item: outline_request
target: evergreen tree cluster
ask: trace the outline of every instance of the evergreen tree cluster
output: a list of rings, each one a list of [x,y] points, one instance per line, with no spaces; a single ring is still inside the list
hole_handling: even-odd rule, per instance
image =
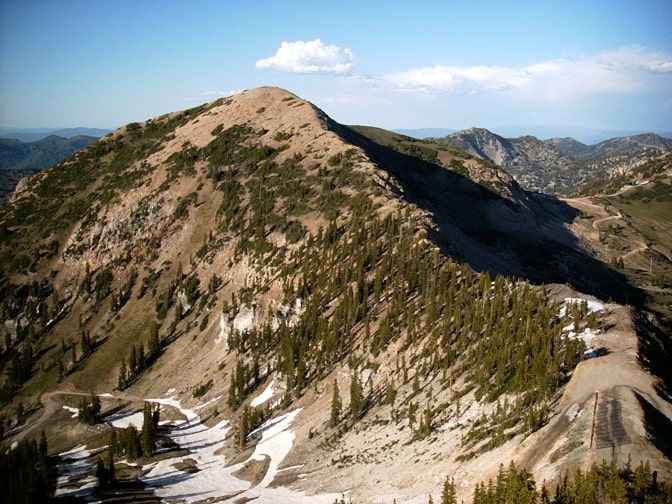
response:
[[[51,500],[54,494],[56,481],[55,461],[48,455],[48,449],[46,435],[42,432],[39,442],[33,440],[22,440],[13,448],[9,450],[0,450],[0,490],[2,494],[0,498],[3,502],[12,503],[40,504]]]
[[[91,425],[94,425],[100,421],[101,404],[100,400],[93,392],[89,400],[82,399],[79,404],[78,413],[78,417],[81,422]]]
[[[479,483],[474,490],[471,504],[633,504],[638,503],[662,504],[672,502],[672,485],[668,482],[659,482],[655,471],[652,472],[648,461],[642,462],[633,470],[629,461],[623,468],[619,469],[614,464],[604,461],[599,464],[593,464],[587,472],[577,468],[569,470],[562,475],[554,491],[549,490],[544,483],[539,491],[530,473],[524,469],[519,469],[511,462],[507,468],[501,465],[495,480],[490,480],[486,483]],[[442,503],[456,503],[454,483],[452,479],[445,482]]]
[[[130,423],[126,428],[119,429],[114,427],[111,433],[109,450],[112,456],[123,456],[129,461],[134,461],[143,456],[150,457],[155,453],[158,436],[158,430],[160,415],[160,410],[159,405],[154,405],[145,401],[143,409],[143,426],[140,431]],[[109,463],[105,466],[109,470],[114,465]]]
[[[544,424],[551,399],[583,355],[583,342],[563,336],[558,306],[545,297],[544,290],[499,276],[492,280],[487,272],[476,274],[467,267],[448,260],[418,235],[415,219],[406,212],[391,213],[382,219],[357,206],[348,220],[333,219],[291,253],[283,272],[286,300],[302,299],[306,310],[295,326],[282,323],[276,332],[268,326],[231,336],[229,343],[238,356],[231,378],[229,404],[234,407],[242,403],[260,381],[254,371],[265,356],[274,355],[275,370],[285,377],[289,388],[298,396],[311,381],[325,377],[335,365],[354,350],[355,362],[378,357],[391,343],[402,340],[402,365],[391,379],[407,385],[412,378],[414,396],[426,387],[431,391],[436,377],[442,376],[440,387],[450,387],[463,374],[475,388],[476,399],[492,402],[505,395],[493,417],[480,419],[464,442],[471,447],[485,436],[493,447],[507,439],[516,429],[535,430]],[[367,408],[366,402],[394,403],[395,387],[384,386],[384,393],[361,399],[352,393],[351,410],[358,419]],[[427,436],[450,405],[429,404],[423,410],[418,428]],[[363,348],[356,345],[357,334],[363,334]],[[456,397],[468,392],[456,389]]]
[[[250,303],[274,281],[282,282],[286,305],[300,300],[304,310],[295,324],[278,313],[268,314],[280,321],[277,327],[268,323],[241,333],[232,331],[228,344],[234,360],[229,382],[228,406],[238,410],[271,372],[279,373],[288,388],[286,401],[302,395],[309,386],[326,377],[347,359],[351,371],[349,417],[354,424],[376,404],[392,406],[395,422],[408,421],[417,437],[430,437],[437,425],[460,413],[460,399],[471,392],[481,402],[497,403],[494,414],[477,419],[463,443],[471,450],[495,446],[518,432],[535,430],[544,424],[550,402],[581,357],[584,343],[564,337],[558,307],[546,297],[544,290],[512,279],[476,272],[445,257],[427,238],[420,221],[405,202],[381,207],[378,188],[357,169],[358,153],[352,148],[328,157],[313,151],[281,158],[288,145],[277,144],[291,137],[290,131],[274,136],[275,143],[267,146],[258,140],[268,132],[244,126],[213,129],[214,139],[203,149],[187,143],[169,158],[169,170],[161,190],[167,189],[182,176],[205,175],[222,195],[214,224],[184,274],[181,265],[174,279],[157,292],[159,273],[147,268],[137,297],[150,293],[155,307],[148,338],[131,347],[122,364],[117,387],[126,388],[154,361],[187,315],[200,316],[207,305],[213,307],[220,283],[214,275],[204,292],[195,265],[211,261],[220,250],[234,246],[233,264],[244,256],[266,272],[235,295],[228,313],[235,315],[237,306]],[[64,220],[56,228],[62,229],[82,218],[82,230],[95,225],[97,211],[122,191],[140,184],[152,168],[134,162],[160,145],[163,136],[202,108],[178,116],[129,126],[126,133],[98,143],[69,163],[45,176],[44,186],[75,190],[102,179],[90,199],[80,198],[63,207],[46,197],[39,210],[50,208]],[[79,293],[99,304],[109,296],[112,312],[122,312],[139,274],[132,268],[125,283],[114,290],[114,273],[132,257],[129,251],[114,264],[85,274]],[[2,355],[17,360],[11,367],[13,390],[31,375],[33,363],[31,339],[23,335],[20,341],[10,341]],[[113,452],[135,457],[152,452],[151,436],[130,428],[120,431]],[[383,359],[392,346],[400,349],[397,368],[388,376],[371,376],[364,391],[361,371]],[[239,433],[242,443],[269,412],[242,407]],[[172,217],[184,219],[199,199],[195,192],[178,200]],[[335,428],[344,417],[336,381],[329,424]],[[162,240],[158,234],[150,239],[143,260],[151,261]],[[93,346],[85,327],[81,327],[83,355]],[[307,215],[323,224],[310,234],[304,223]],[[450,391],[451,402],[439,403],[433,399],[442,391]],[[83,169],[97,152],[98,171]],[[29,215],[22,202],[13,215]],[[86,171],[83,182],[73,176],[73,170]],[[20,271],[35,259],[22,257]],[[47,284],[35,299],[49,297]],[[141,220],[145,201],[139,203],[137,218]],[[284,236],[286,243],[271,238],[271,234]],[[0,246],[0,258],[7,257],[6,248]],[[162,326],[171,313],[173,317],[169,327]],[[208,326],[206,312],[200,330]],[[158,336],[160,326],[165,337],[162,342]],[[11,225],[23,225],[14,216]],[[35,185],[37,195],[46,189]]]
[[[558,305],[547,299],[543,289],[499,276],[492,279],[487,272],[473,273],[467,264],[460,265],[442,256],[437,249],[424,240],[415,219],[407,210],[387,214],[383,219],[363,206],[356,206],[347,220],[333,219],[289,253],[282,272],[286,302],[301,298],[305,310],[298,323],[292,326],[282,321],[277,331],[266,325],[229,336],[229,347],[237,356],[230,380],[228,405],[237,409],[261,382],[260,367],[282,374],[290,391],[298,397],[311,382],[326,377],[341,359],[352,354],[355,368],[358,362],[374,361],[394,342],[401,341],[401,365],[388,380],[403,385],[413,383],[412,397],[407,397],[406,407],[419,406],[412,399],[421,392],[450,388],[464,375],[479,401],[498,402],[496,415],[478,420],[464,442],[471,447],[487,437],[490,446],[496,446],[520,430],[536,430],[545,423],[549,403],[583,355],[583,342],[563,335]],[[359,419],[371,405],[394,403],[395,387],[377,386],[373,395],[351,391],[351,418]],[[430,400],[422,410],[417,427],[421,436],[431,435],[432,429],[455,410],[455,404],[435,404]],[[470,387],[453,392],[456,399],[470,391]],[[355,373],[351,386],[356,386],[360,377]],[[408,416],[416,421],[413,411]]]
[[[107,449],[107,457],[105,462],[100,458],[97,459],[96,466],[96,477],[98,481],[98,489],[104,489],[109,487],[116,481],[116,475],[114,461],[114,455],[112,449]]]
[[[269,410],[262,406],[258,407],[250,407],[245,404],[241,415],[238,427],[238,439],[239,449],[242,450],[245,448],[249,435],[263,424],[269,417]]]

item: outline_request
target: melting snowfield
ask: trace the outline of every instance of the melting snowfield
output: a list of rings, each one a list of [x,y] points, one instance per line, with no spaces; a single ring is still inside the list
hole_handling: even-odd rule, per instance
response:
[[[132,425],[137,429],[142,429],[144,418],[143,412],[136,412],[132,413],[123,413],[111,415],[105,418],[103,421],[117,428],[122,429]]]
[[[586,346],[585,354],[586,358],[594,357],[596,355],[594,350],[592,349],[593,339],[602,332],[598,329],[585,328],[582,332],[576,333],[574,330],[574,324],[572,323],[563,328],[563,332],[566,333],[569,338],[576,339],[582,339]],[[560,313],[561,318],[568,316],[569,307],[573,304],[580,304],[585,302],[587,307],[587,313],[602,313],[604,310],[604,304],[599,301],[587,300],[580,298],[566,298],[565,303],[561,306]]]
[[[278,473],[280,465],[291,449],[296,434],[289,428],[299,413],[298,409],[272,419],[250,434],[250,438],[259,439],[250,460],[267,461],[267,470],[256,485],[233,475],[249,461],[227,466],[225,456],[218,453],[224,446],[226,436],[230,429],[228,419],[211,427],[205,426],[196,412],[208,404],[200,405],[193,409],[183,409],[175,398],[147,399],[146,401],[176,408],[187,418],[174,424],[169,434],[172,440],[189,453],[144,465],[141,479],[163,501],[187,503],[224,500],[232,498],[272,504],[283,503],[332,503],[340,495],[332,494],[310,496],[286,488],[270,486]],[[94,492],[97,482],[94,475],[96,455],[87,450],[85,446],[80,446],[60,454],[59,474],[56,495],[60,497],[74,497],[89,501],[95,501]],[[131,424],[141,430],[143,421],[142,412],[111,415],[104,420],[118,428],[124,428]],[[273,395],[273,381],[257,399],[258,404],[266,401]]]
[[[302,503],[307,502],[322,503],[333,503],[335,495],[310,496],[284,488],[269,487],[278,472],[278,467],[291,449],[295,436],[290,427],[300,410],[296,410],[268,421],[250,436],[262,436],[251,458],[255,460],[269,460],[268,469],[260,483],[253,487],[250,482],[239,479],[233,475],[244,463],[228,466],[224,456],[217,453],[223,446],[230,427],[227,419],[212,427],[207,427],[193,410],[183,409],[175,399],[151,399],[150,402],[177,407],[188,419],[179,423],[172,429],[170,437],[183,449],[189,450],[189,454],[164,460],[145,467],[151,469],[140,479],[155,490],[156,495],[165,500],[179,500],[187,503],[229,497],[252,499],[259,503]],[[188,472],[179,468],[189,467]]]
[[[568,315],[568,309],[571,305],[575,304],[579,305],[585,302],[587,307],[587,313],[600,313],[604,311],[604,304],[599,301],[591,300],[580,298],[565,298],[564,302],[560,309],[560,317],[563,318]]]
[[[251,407],[257,407],[263,404],[273,397],[275,392],[274,389],[275,384],[275,380],[272,380],[262,393],[251,401],[250,404]]]

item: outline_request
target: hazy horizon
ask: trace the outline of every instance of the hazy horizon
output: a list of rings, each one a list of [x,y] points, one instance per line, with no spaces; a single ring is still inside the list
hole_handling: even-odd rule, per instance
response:
[[[161,2],[91,2],[80,0],[62,2],[6,0],[0,3],[0,126],[18,128],[58,125],[111,129],[191,107],[258,86],[280,86],[313,103],[341,124],[369,124],[391,130],[442,127],[460,130],[475,126],[493,130],[508,125],[535,125],[546,128],[568,127],[620,131],[672,131],[672,43],[667,22],[672,18],[672,2],[664,0],[609,2],[605,0],[550,2],[476,0],[468,3],[421,0],[412,3],[366,2],[237,2],[206,0],[195,3],[168,0]]]

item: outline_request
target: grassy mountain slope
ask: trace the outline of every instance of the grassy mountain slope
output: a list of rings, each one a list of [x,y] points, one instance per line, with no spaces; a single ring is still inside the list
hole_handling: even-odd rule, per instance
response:
[[[190,110],[126,126],[27,181],[0,212],[0,295],[3,423],[8,441],[38,434],[46,425],[49,442],[63,450],[82,442],[105,444],[110,428],[91,431],[62,414],[53,397],[78,392],[118,395],[103,403],[105,413],[120,407],[118,402],[175,394],[184,404],[201,409],[210,425],[228,419],[233,426],[222,457],[244,463],[257,440],[247,435],[264,420],[298,408],[295,442],[280,483],[313,493],[350,491],[365,500],[385,495],[407,500],[434,490],[447,475],[458,474],[461,497],[467,497],[476,484],[512,457],[549,482],[569,463],[628,458],[619,443],[588,451],[590,432],[585,429],[597,377],[629,415],[625,422],[635,460],[651,459],[663,478],[670,475],[669,453],[647,440],[636,391],[652,412],[670,418],[670,406],[655,393],[656,380],[641,369],[633,355],[637,339],[627,309],[612,303],[599,315],[582,303],[561,307],[562,299],[581,291],[638,303],[624,276],[592,257],[568,227],[578,212],[557,199],[530,196],[496,166],[449,147],[374,129],[339,125],[308,102],[277,88],[258,88]],[[568,336],[567,325],[577,329],[603,327],[605,359],[582,362],[584,341]],[[272,399],[257,408],[250,403],[272,384]],[[502,274],[561,284],[534,285]],[[337,386],[342,400],[338,409],[332,399]],[[603,368],[622,370],[628,371],[607,376]]]
[[[76,136],[72,138],[63,138],[53,135],[46,138],[27,143],[12,139],[0,139],[0,205],[4,204],[15,188],[21,178],[35,173],[62,160],[94,141],[96,137],[82,136]]]
[[[19,169],[43,169],[60,161],[95,140],[95,137],[83,136],[78,136],[71,138],[63,138],[54,135],[34,142],[25,143],[11,139],[0,139],[0,170]]]

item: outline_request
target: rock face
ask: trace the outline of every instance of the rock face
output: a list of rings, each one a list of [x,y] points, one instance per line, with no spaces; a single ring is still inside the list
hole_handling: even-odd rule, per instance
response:
[[[481,158],[490,160],[514,176],[524,189],[551,194],[566,195],[574,193],[580,185],[599,179],[621,174],[672,149],[672,140],[664,138],[652,133],[611,139],[589,146],[570,138],[555,138],[542,141],[532,136],[523,136],[516,138],[505,138],[481,128],[472,128],[446,136],[440,140]]]

